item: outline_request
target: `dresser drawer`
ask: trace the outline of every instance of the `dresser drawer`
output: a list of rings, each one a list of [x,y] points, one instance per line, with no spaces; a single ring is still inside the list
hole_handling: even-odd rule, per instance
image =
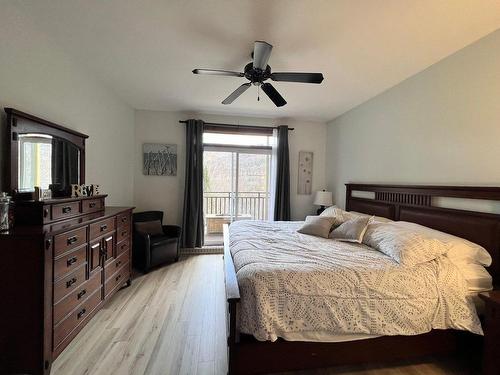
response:
[[[117,256],[124,252],[128,252],[130,248],[130,238],[126,238],[117,244],[116,253]]]
[[[117,217],[117,223],[118,227],[128,227],[130,223],[131,219],[131,214],[127,212],[128,213],[119,214]]]
[[[119,230],[117,232],[117,242],[120,242],[130,236],[130,227],[122,227],[124,228],[119,228]]]
[[[82,213],[90,213],[102,210],[103,208],[103,200],[99,198],[97,199],[92,199],[82,200]]]
[[[111,217],[111,218],[106,219],[90,225],[90,240],[92,240],[98,237],[106,234],[111,232],[115,230],[115,217]]]
[[[115,288],[123,284],[128,280],[130,275],[128,262],[127,261],[120,269],[120,270],[107,279],[104,286],[105,294],[105,298],[109,298],[107,297],[113,292]]]
[[[112,275],[122,266],[129,262],[129,253],[127,252],[123,252],[115,259],[111,262],[108,263],[105,267],[105,276],[107,279],[107,277]]]
[[[57,257],[62,254],[87,242],[87,227],[81,227],[81,228],[63,233],[55,236],[54,243],[54,257]]]
[[[78,305],[86,300],[90,296],[95,292],[101,288],[101,273],[96,273],[88,280],[79,287],[74,290],[54,306],[54,325],[56,325]]]
[[[67,253],[58,258],[54,262],[54,281],[65,275],[73,271],[87,262],[87,246],[83,245],[82,247],[78,248]]]
[[[66,337],[94,310],[97,307],[101,300],[101,295],[100,291],[96,291],[93,295],[89,296],[86,300],[77,307],[63,320],[54,328],[54,348],[56,348],[63,340]]]
[[[80,204],[79,200],[74,202],[70,202],[52,205],[51,208],[51,220],[57,220],[62,219],[74,216],[80,214]]]
[[[85,282],[86,276],[86,266],[82,266],[74,272],[66,276],[54,284],[54,303],[58,302],[67,295],[75,290],[79,287]]]

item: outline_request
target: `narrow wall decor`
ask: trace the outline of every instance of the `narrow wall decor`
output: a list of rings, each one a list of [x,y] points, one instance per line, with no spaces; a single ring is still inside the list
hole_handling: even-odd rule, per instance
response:
[[[303,195],[310,195],[312,192],[312,182],[313,160],[313,152],[303,151],[299,151],[298,176],[298,188],[297,193]]]
[[[177,144],[167,144],[145,143],[143,146],[143,174],[146,175],[169,176],[177,176]]]

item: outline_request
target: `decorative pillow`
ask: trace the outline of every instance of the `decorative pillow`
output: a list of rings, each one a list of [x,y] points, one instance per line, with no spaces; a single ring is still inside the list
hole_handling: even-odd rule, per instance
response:
[[[341,224],[330,233],[329,238],[338,240],[343,241],[361,243],[371,217],[360,216],[346,221]]]
[[[448,251],[448,246],[441,241],[435,238],[400,225],[396,222],[390,223],[377,223],[369,224],[363,239],[363,243],[389,256],[401,265],[409,267],[430,261],[444,254]]]
[[[420,233],[424,233],[429,236],[433,237],[447,244],[449,248],[446,255],[454,264],[464,263],[473,264],[477,264],[488,267],[492,262],[491,256],[485,248],[477,244],[462,238],[443,232],[426,227],[415,223],[401,221],[397,224],[408,228]]]
[[[154,220],[156,221],[135,222],[134,225],[136,231],[142,234],[148,234],[152,236],[157,235],[163,235],[163,229],[160,221],[158,220]]]
[[[326,208],[320,215],[320,217],[327,217],[332,218],[332,227],[334,228],[340,225],[346,221],[352,218],[349,214],[349,213],[335,206],[333,206]]]
[[[333,223],[333,218],[324,216],[307,216],[305,221],[301,228],[296,231],[303,234],[307,234],[319,237],[328,238],[329,233]]]

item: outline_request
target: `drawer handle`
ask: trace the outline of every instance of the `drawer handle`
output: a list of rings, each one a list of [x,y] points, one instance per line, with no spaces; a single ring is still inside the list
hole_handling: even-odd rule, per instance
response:
[[[79,319],[86,313],[86,309],[84,307],[79,313],[78,311],[77,318],[78,319]]]
[[[81,297],[83,297],[86,293],[86,289],[84,289],[80,291],[77,295],[77,299],[81,299]]]
[[[72,207],[70,206],[66,206],[62,208],[62,212],[63,214],[70,213],[72,211]]]
[[[106,230],[107,229],[107,225],[105,224],[104,224],[100,226],[100,230],[101,232]]]
[[[93,249],[97,248],[101,245],[98,243],[97,243],[93,245],[92,244],[91,249]]]
[[[123,262],[119,261],[117,262],[116,263],[116,267],[118,268],[121,264]]]
[[[122,217],[121,220],[122,223],[125,223],[127,221],[127,217]]]
[[[92,208],[96,207],[96,203],[94,202],[90,203],[89,203],[88,207],[91,208]]]
[[[121,274],[119,275],[115,278],[115,281],[118,281],[121,277],[122,275]]]
[[[77,279],[76,278],[72,278],[72,279],[66,282],[66,286],[67,288],[72,287],[70,286],[77,282]]]
[[[67,260],[67,266],[69,267],[73,264],[77,262],[78,258],[77,260],[77,257],[73,257]]]
[[[78,241],[78,236],[73,236],[68,238],[67,239],[67,245],[71,245],[76,242]]]
[[[43,211],[43,214],[44,218],[48,217],[49,213],[49,211],[46,207]]]
[[[127,243],[126,245],[125,243],[121,245],[121,250],[122,250],[127,247]]]
[[[127,231],[122,231],[121,234],[123,236],[125,236],[127,233]]]

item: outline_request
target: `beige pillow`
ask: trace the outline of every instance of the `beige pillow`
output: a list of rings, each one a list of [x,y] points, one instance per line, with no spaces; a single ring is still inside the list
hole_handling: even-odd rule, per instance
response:
[[[319,237],[328,238],[333,222],[333,218],[325,216],[307,216],[305,221],[301,228],[296,231],[300,233],[311,235]]]
[[[361,243],[369,222],[371,218],[370,216],[360,216],[348,220],[341,224],[330,233],[329,238],[338,240],[342,241],[351,242]]]
[[[333,206],[326,208],[320,215],[320,217],[328,217],[332,219],[332,227],[334,228],[338,226],[351,218],[347,212],[335,206]]]

